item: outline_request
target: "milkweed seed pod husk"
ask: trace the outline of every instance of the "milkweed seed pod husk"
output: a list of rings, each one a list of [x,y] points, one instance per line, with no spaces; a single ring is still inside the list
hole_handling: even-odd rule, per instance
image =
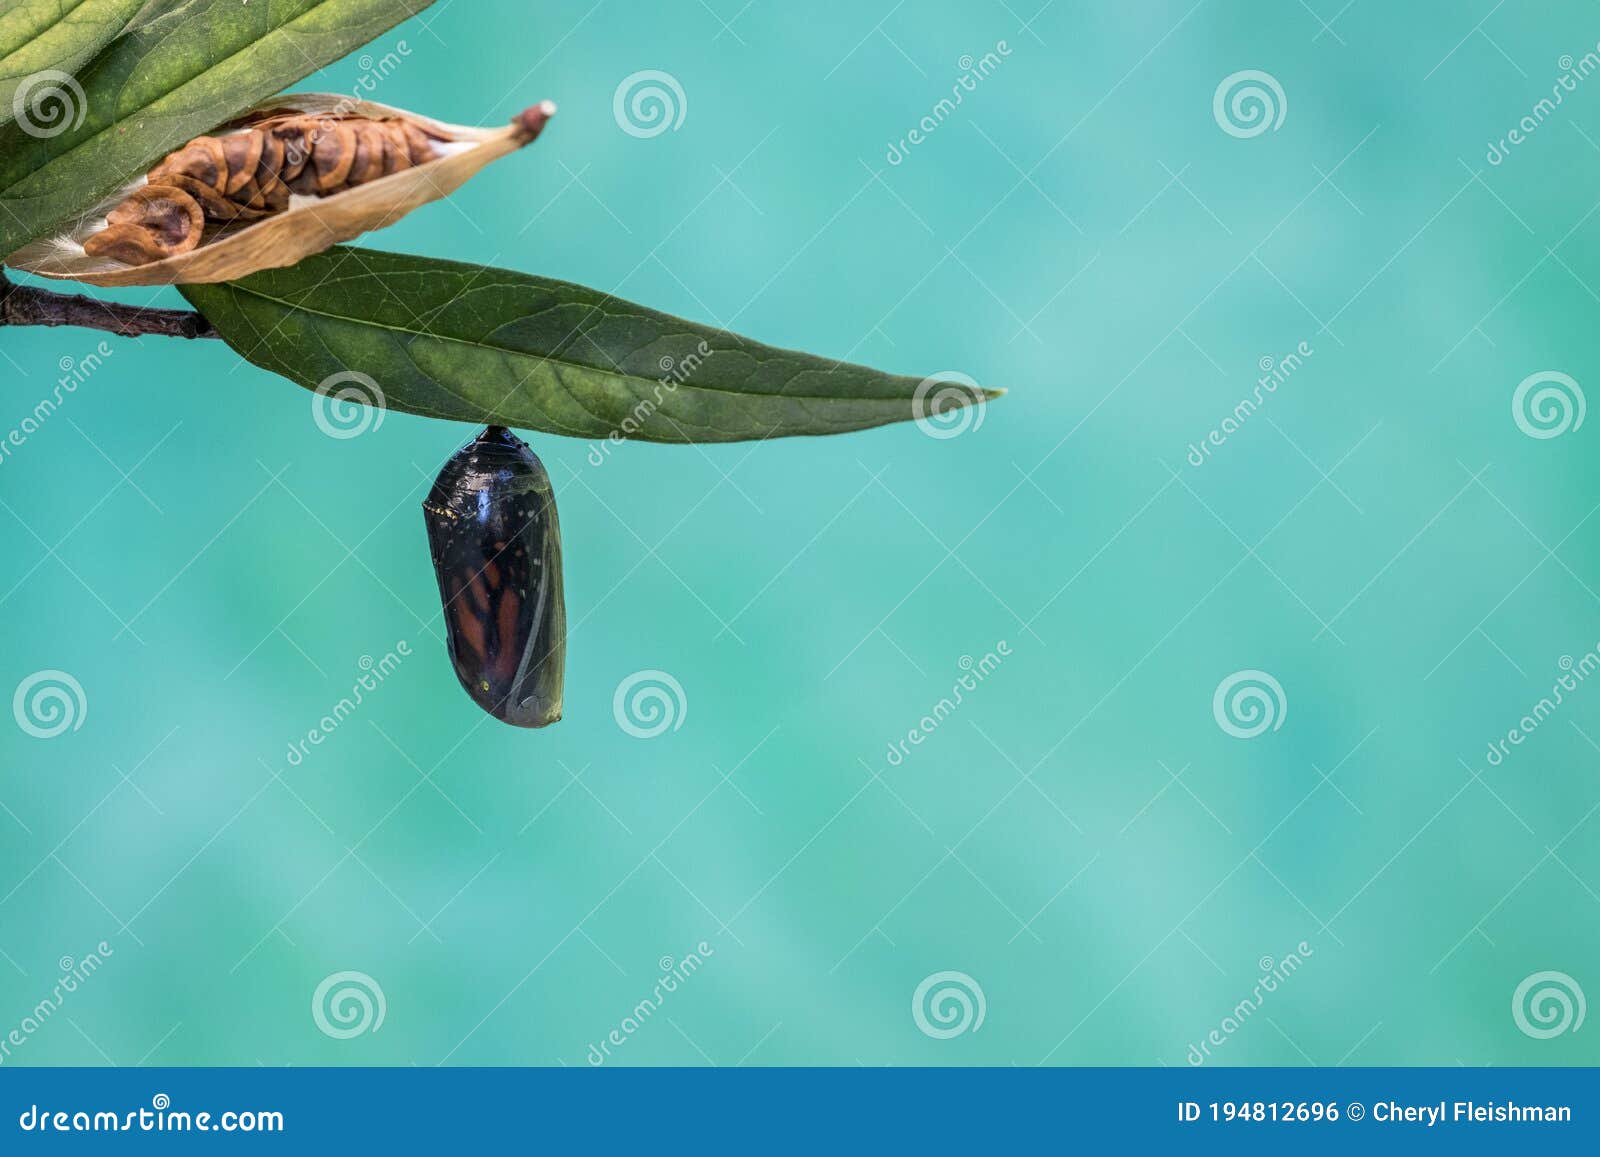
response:
[[[201,241],[205,231],[287,210],[293,192],[311,196],[330,196],[382,176],[436,159],[431,136],[402,119],[288,113],[266,117],[223,137],[202,136],[168,155],[147,174],[147,182],[106,213],[107,227],[86,237],[81,246],[88,257],[106,256],[133,266],[192,251]]]
[[[23,271],[103,285],[178,284],[232,280],[266,268],[281,267],[395,221],[422,204],[447,195],[490,162],[535,140],[556,108],[550,101],[527,108],[502,129],[483,129],[447,124],[387,106],[321,94],[297,94],[278,97],[244,116],[180,147],[71,225],[63,234],[33,243],[7,258],[5,263]]]
[[[443,605],[450,658],[463,688],[483,710],[515,726],[538,728],[558,721],[562,712],[566,624],[563,594],[560,529],[549,474],[528,446],[504,427],[489,427],[451,457],[440,471],[423,506],[431,556]]]

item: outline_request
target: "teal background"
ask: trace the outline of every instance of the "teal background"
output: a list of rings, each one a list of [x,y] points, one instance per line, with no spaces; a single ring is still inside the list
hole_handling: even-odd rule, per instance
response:
[[[88,699],[82,728],[46,742],[0,725],[0,1031],[12,1029],[99,940],[115,953],[8,1064],[577,1064],[701,940],[714,954],[614,1054],[625,1064],[1180,1064],[1253,991],[1263,961],[1309,946],[1301,969],[1213,1052],[1220,1064],[1594,1064],[1600,1025],[1535,1040],[1509,1007],[1523,978],[1551,969],[1600,994],[1600,687],[1582,687],[1498,767],[1485,754],[1600,637],[1595,420],[1548,440],[1525,436],[1510,412],[1516,384],[1539,370],[1600,383],[1600,78],[1589,78],[1499,166],[1485,154],[1600,37],[1593,4],[1416,3],[780,3],[444,2],[371,46],[408,52],[372,97],[454,122],[496,123],[545,96],[562,110],[540,142],[366,243],[560,276],[764,340],[919,375],[950,369],[1011,391],[961,437],[932,439],[910,424],[855,436],[695,449],[624,445],[596,468],[584,443],[535,438],[560,495],[570,626],[566,720],[543,733],[516,732],[478,714],[450,673],[418,506],[425,483],[471,430],[396,414],[350,441],[319,433],[307,394],[211,344],[107,339],[114,353],[0,468],[0,692],[44,668],[72,672]],[[5,331],[0,427],[14,428],[102,335],[69,329]],[[382,1029],[341,1041],[319,1032],[309,1005],[322,978],[347,969],[370,974],[387,998]],[[612,118],[617,83],[642,68],[672,72],[687,96],[681,128],[639,140]],[[1288,98],[1280,128],[1239,140],[1212,118],[1217,83],[1242,68],[1270,71]],[[613,719],[612,692],[642,668],[670,671],[688,703],[677,731],[637,740]],[[1245,741],[1218,727],[1212,692],[1239,669],[1268,670],[1285,690],[1281,727]],[[925,976],[969,973],[986,995],[982,1027],[944,1040],[919,1032],[910,1003]],[[287,750],[401,639],[414,653],[310,759],[290,767]],[[1185,454],[1300,341],[1315,352],[1201,468]],[[1000,39],[1012,54],[899,166],[884,154]],[[1012,654],[897,767],[887,750],[1002,639]],[[299,87],[344,93],[364,72],[352,57]],[[121,300],[180,305],[174,291],[132,290]]]

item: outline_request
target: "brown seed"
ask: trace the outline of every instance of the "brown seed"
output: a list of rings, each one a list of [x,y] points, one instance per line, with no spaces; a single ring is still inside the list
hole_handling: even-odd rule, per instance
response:
[[[196,138],[187,145],[164,158],[148,175],[152,183],[157,183],[161,175],[171,172],[183,173],[205,182],[220,192],[224,192],[229,170],[221,141],[214,137],[202,136]]]
[[[203,182],[183,174],[173,174],[162,179],[167,183],[186,192],[198,202],[207,220],[226,223],[236,220],[251,220],[267,215],[267,209],[250,209],[242,202],[225,197]]]
[[[288,122],[271,127],[270,133],[284,144],[284,160],[279,172],[280,179],[287,183],[299,174],[305,167],[311,156],[311,147],[308,141],[306,127],[298,122]]]
[[[400,119],[397,122],[406,139],[410,159],[413,165],[421,165],[436,158],[431,136],[410,120]]]
[[[250,208],[260,210],[267,216],[287,208],[290,198],[290,189],[276,176],[258,167],[253,195],[247,203]]]
[[[96,257],[106,257],[130,265],[140,265],[159,260],[168,255],[165,249],[147,229],[137,224],[111,225],[84,241],[84,253]]]
[[[355,159],[356,141],[354,131],[346,124],[331,120],[325,120],[319,123],[309,168],[316,170],[316,191],[325,193],[337,188],[347,181]]]
[[[251,178],[237,191],[229,198],[257,216],[264,216],[268,214],[264,198],[253,174]]]
[[[264,141],[262,134],[252,131],[246,131],[220,138],[227,167],[228,175],[223,192],[230,197],[250,180],[260,159]]]
[[[292,193],[303,196],[319,196],[320,192],[317,183],[317,177],[314,165],[308,163],[302,168],[301,172],[287,182],[288,186]]]
[[[384,135],[381,129],[372,121],[354,121],[350,126],[355,138],[355,149],[350,171],[345,182],[351,186],[364,184],[381,176],[384,168]]]
[[[384,138],[384,167],[383,172],[385,176],[412,167],[407,138],[399,122],[391,117],[377,122],[378,127],[382,130]]]
[[[167,185],[147,185],[137,190],[107,215],[108,227],[84,242],[85,252],[92,256],[109,256],[133,265],[192,250],[198,243],[204,227],[204,215],[198,202],[183,189]],[[136,255],[131,261],[127,254]]]
[[[257,167],[256,182],[261,185],[265,185],[261,175],[266,174],[274,179],[278,178],[281,171],[286,150],[283,140],[272,133],[256,133],[262,142],[262,148]]]
[[[280,172],[285,151],[284,142],[270,134],[261,134],[263,138],[263,150],[253,178],[258,191],[258,198],[252,198],[251,207],[262,207],[276,211],[288,206],[289,190],[280,177]],[[259,206],[255,204],[256,199],[260,202]]]
[[[173,245],[181,244],[190,234],[197,236],[204,223],[203,213],[195,199],[181,189],[168,185],[150,184],[136,190],[118,206],[106,214],[110,225],[141,224],[158,232]]]
[[[204,215],[198,202],[182,189],[173,186],[155,185],[138,190],[129,200],[142,202],[144,210],[142,222],[172,253],[185,252],[197,246],[204,227]]]

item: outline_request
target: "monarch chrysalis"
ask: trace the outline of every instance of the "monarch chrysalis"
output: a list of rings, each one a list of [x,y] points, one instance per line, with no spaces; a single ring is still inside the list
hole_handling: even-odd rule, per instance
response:
[[[504,427],[490,426],[451,457],[439,473],[423,506],[432,559],[443,604],[450,657],[462,686],[479,706],[495,717],[516,726],[543,727],[561,718],[565,651],[565,628],[560,531],[549,475],[529,447]]]

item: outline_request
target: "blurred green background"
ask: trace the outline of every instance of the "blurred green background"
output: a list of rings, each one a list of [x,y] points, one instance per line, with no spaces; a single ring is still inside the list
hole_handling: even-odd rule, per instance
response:
[[[346,93],[395,54],[372,98],[461,123],[497,123],[546,96],[562,110],[539,144],[366,243],[561,276],[770,342],[916,374],[955,371],[1012,392],[956,438],[906,425],[848,437],[696,449],[624,445],[596,467],[585,443],[534,438],[559,492],[571,628],[565,721],[525,734],[478,714],[449,670],[418,503],[432,473],[473,430],[394,414],[355,439],[324,436],[306,392],[244,364],[220,344],[120,340],[53,417],[0,460],[0,691],[58,669],[84,688],[80,726],[48,741],[0,726],[0,1029],[13,1030],[101,940],[113,954],[5,1059],[6,1064],[574,1064],[616,1029],[611,1064],[1185,1064],[1213,1029],[1212,1064],[1576,1064],[1600,1061],[1600,1026],[1578,1026],[1579,993],[1600,994],[1600,687],[1575,682],[1600,639],[1599,420],[1532,438],[1512,414],[1517,384],[1546,370],[1600,384],[1600,77],[1582,76],[1551,110],[1533,110],[1600,40],[1593,4],[1246,2],[819,4],[446,1],[299,87]],[[104,334],[34,329],[0,333],[0,428],[14,429]],[[682,124],[650,137],[623,131],[613,94],[640,70],[666,71],[682,86]],[[677,680],[676,728],[643,740],[618,725],[613,694],[636,671]],[[341,971],[383,992],[384,1019],[345,1039],[320,1029],[313,994]],[[1212,697],[1235,671],[1275,678],[1274,726],[1246,740],[1220,726]],[[288,751],[401,640],[413,651],[327,742],[293,766]],[[1268,72],[1282,91],[1276,128],[1216,117],[1217,87],[1243,69]],[[1301,342],[1311,352],[1198,467],[1187,456]],[[889,751],[1001,641],[1009,652],[905,757]],[[1577,689],[1495,764],[1487,751],[1547,695],[1568,661]],[[711,953],[633,1029],[623,1022],[702,941]],[[983,1021],[923,994],[925,978],[983,992]],[[1002,40],[1007,53],[947,116],[932,110]],[[891,165],[888,150],[930,114],[938,127]],[[1544,971],[1570,1004],[1513,995]],[[1488,148],[1531,115],[1537,127],[1492,164]],[[173,291],[134,290],[121,300],[179,305]],[[1293,952],[1299,969],[1258,990]]]

